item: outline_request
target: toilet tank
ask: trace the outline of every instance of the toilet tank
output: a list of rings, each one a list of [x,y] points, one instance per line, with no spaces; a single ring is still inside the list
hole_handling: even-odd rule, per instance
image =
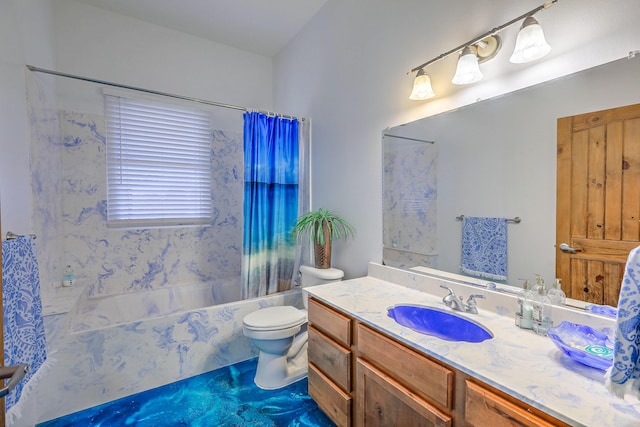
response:
[[[300,266],[301,280],[301,286],[304,287],[318,285],[342,280],[344,273],[342,270],[334,268],[324,269],[320,269],[305,265]]]
[[[324,269],[320,269],[305,265],[301,265],[299,270],[301,275],[301,287],[303,288],[342,280],[344,273],[342,270],[334,268]],[[308,293],[303,289],[302,294],[304,309],[308,308]]]

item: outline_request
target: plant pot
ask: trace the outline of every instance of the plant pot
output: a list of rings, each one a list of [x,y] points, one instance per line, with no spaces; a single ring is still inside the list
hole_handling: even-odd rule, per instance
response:
[[[314,245],[315,263],[315,267],[319,269],[327,269],[331,267],[331,231],[329,226],[324,221],[322,225],[323,229],[324,239],[324,244],[321,244],[316,241]]]
[[[315,259],[315,267],[319,269],[327,269],[331,267],[331,245],[327,244],[323,245],[315,243],[314,247]]]

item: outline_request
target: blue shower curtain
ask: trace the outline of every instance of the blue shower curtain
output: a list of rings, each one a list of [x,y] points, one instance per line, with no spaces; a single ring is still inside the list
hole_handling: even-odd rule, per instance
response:
[[[242,268],[243,272],[243,298],[252,298],[290,289],[293,277],[296,252],[295,239],[290,235],[298,214],[299,149],[298,120],[271,116],[255,112],[246,112],[244,117],[244,227]]]

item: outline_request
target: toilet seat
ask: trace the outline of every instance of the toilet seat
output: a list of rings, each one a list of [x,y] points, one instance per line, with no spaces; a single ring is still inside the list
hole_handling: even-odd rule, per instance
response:
[[[306,312],[297,309],[291,306],[279,306],[261,309],[245,316],[242,322],[246,328],[256,331],[273,331],[297,327],[305,323],[307,319]]]

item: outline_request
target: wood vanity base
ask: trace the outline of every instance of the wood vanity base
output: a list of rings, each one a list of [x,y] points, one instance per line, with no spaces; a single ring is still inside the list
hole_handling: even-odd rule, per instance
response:
[[[419,352],[373,328],[358,322],[342,312],[326,305],[314,298],[309,298],[309,393],[323,411],[339,426],[370,426],[509,427],[543,427],[568,425],[432,357]]]

